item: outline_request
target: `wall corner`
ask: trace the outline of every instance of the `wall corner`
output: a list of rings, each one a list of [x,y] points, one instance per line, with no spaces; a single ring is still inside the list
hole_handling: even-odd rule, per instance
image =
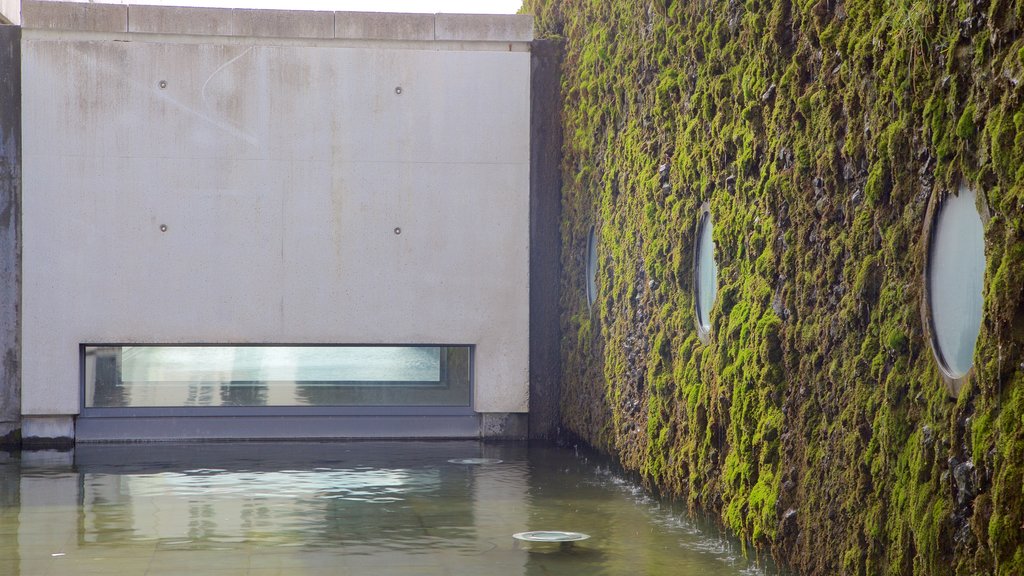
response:
[[[563,140],[561,114],[561,65],[564,48],[562,41],[543,39],[531,43],[530,188],[530,235],[529,316],[530,332],[529,355],[529,433],[530,439],[551,439],[556,436],[560,421],[561,360],[559,306],[561,243],[560,225],[561,215],[561,161]]]
[[[21,28],[14,26],[0,26],[0,445],[11,445],[20,440],[21,398],[21,190],[22,185],[21,162]]]

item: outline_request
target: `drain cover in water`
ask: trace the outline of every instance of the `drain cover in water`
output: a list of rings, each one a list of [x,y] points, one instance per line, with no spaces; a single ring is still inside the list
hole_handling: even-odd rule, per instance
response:
[[[486,458],[464,458],[462,459],[452,459],[448,460],[449,463],[460,464],[478,465],[485,464],[498,464],[504,462],[500,459]]]
[[[547,542],[556,543],[581,541],[591,537],[586,534],[575,532],[553,531],[530,531],[513,534],[513,537],[519,540],[531,542]]]

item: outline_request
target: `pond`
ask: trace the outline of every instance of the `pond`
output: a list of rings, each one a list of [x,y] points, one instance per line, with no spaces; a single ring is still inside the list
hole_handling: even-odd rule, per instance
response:
[[[709,524],[692,518],[679,508],[650,497],[598,458],[555,446],[461,441],[421,442],[373,442],[138,444],[84,445],[71,452],[0,453],[0,575],[136,574],[141,575],[204,574],[217,576],[323,574],[426,575],[531,575],[660,574],[712,576],[778,574],[771,566],[743,558],[738,544]],[[570,544],[520,542],[511,535],[528,531],[582,532],[590,538]]]

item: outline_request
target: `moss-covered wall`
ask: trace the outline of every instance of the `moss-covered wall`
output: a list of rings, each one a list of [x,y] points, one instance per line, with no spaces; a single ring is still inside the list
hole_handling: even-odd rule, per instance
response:
[[[651,485],[715,513],[749,543],[809,574],[1024,574],[1024,37],[1024,2],[1003,0],[653,0],[527,0],[524,10],[536,14],[540,33],[565,38],[562,270],[563,427],[614,455]],[[974,377],[954,400],[947,392],[921,323],[922,272],[927,244],[922,234],[930,205],[964,181],[987,200],[985,302]],[[720,289],[712,314],[713,338],[703,345],[694,329],[692,255],[700,206],[707,201],[713,214]],[[592,310],[585,297],[585,254],[590,226],[599,229],[599,291]]]

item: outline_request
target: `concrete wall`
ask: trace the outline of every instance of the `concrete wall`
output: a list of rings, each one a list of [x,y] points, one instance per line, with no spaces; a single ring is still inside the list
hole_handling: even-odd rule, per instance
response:
[[[17,442],[20,428],[20,347],[21,247],[20,243],[21,155],[20,32],[19,27],[3,25],[0,29],[0,446]]]
[[[528,405],[529,92],[532,21],[529,17],[434,16],[198,9],[25,2],[23,8],[25,251],[23,411],[26,416],[74,415],[80,410],[78,344],[88,342],[151,343],[443,343],[476,345],[474,408],[479,412],[526,412]]]
[[[20,14],[21,10],[21,0],[0,0],[0,22],[18,25],[21,23],[21,18]]]
[[[531,438],[555,438],[558,429],[561,373],[559,304],[561,241],[560,227],[561,211],[561,151],[563,142],[561,124],[561,64],[564,48],[560,41],[543,39],[534,41],[532,50],[531,143],[530,268],[530,405],[529,432]]]

